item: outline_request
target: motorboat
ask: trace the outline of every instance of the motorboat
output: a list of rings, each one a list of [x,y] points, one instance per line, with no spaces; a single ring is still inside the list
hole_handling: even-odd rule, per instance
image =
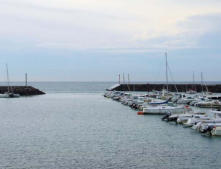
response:
[[[199,131],[202,133],[207,133],[211,135],[221,135],[221,129],[220,131],[221,127],[221,120],[220,122],[214,123],[202,123],[199,128]]]
[[[211,124],[215,125],[221,123],[221,111],[212,111],[209,113],[211,116],[209,120],[203,120],[192,126],[192,128],[199,131],[202,126],[206,126],[207,124]]]
[[[194,115],[193,117],[188,119],[186,123],[184,123],[182,124],[186,127],[191,127],[199,122],[207,120],[211,120],[210,119],[207,115]]]
[[[187,111],[187,109],[183,106],[173,106],[163,105],[160,105],[156,106],[151,106],[143,108],[143,114],[151,114],[160,115],[164,115],[168,113],[172,114],[179,113],[183,113]]]
[[[214,126],[212,130],[211,131],[211,135],[214,136],[221,136],[221,126]]]
[[[193,117],[195,115],[193,114],[181,114],[183,115],[179,115],[177,119],[177,123],[180,124],[186,123],[188,120],[188,119]]]
[[[202,108],[221,108],[221,102],[217,100],[211,100],[207,101],[202,101],[195,104],[195,106]]]
[[[170,97],[168,100],[164,101],[160,99],[156,99],[148,103],[151,105],[160,105],[170,103],[168,102],[172,99]]]
[[[191,118],[195,115],[199,115],[199,114],[203,115],[206,113],[197,112],[197,113],[190,111],[186,112],[188,113],[180,114],[174,114],[167,116],[163,117],[162,120],[165,120],[169,122],[173,121],[179,124],[183,124],[183,123],[187,122],[188,119]]]
[[[192,101],[196,101],[194,100],[196,99],[190,96],[186,97],[184,97],[180,98],[177,102],[179,104],[188,104],[192,102]]]

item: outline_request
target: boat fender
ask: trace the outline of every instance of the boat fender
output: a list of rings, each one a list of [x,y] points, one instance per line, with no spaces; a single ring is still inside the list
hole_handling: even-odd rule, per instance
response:
[[[144,115],[143,111],[140,111],[136,113],[139,115]]]

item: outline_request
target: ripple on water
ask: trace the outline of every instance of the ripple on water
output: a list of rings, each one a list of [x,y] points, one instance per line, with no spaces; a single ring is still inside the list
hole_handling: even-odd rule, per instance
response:
[[[50,94],[37,97],[23,98],[7,100],[0,100],[0,105],[1,109],[0,114],[0,151],[0,168],[8,169],[9,168],[30,168],[35,169],[46,168],[50,169],[87,168],[157,168],[161,169],[168,168],[220,168],[221,164],[220,157],[221,157],[220,138],[213,138],[203,137],[198,133],[190,129],[183,128],[182,126],[162,122],[159,116],[137,116],[135,111],[118,103],[104,98],[99,94]]]

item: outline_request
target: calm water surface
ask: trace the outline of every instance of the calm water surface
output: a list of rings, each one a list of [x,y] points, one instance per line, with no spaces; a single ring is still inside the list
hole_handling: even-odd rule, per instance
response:
[[[53,84],[51,89],[49,84],[38,84],[42,90],[44,87],[49,94],[41,96],[16,98],[17,99],[0,99],[0,168],[5,169],[13,168],[34,169],[71,169],[80,168],[85,169],[94,168],[98,168],[102,169],[107,168],[157,168],[161,169],[172,168],[194,168],[198,169],[207,168],[221,168],[221,138],[215,137],[212,138],[203,136],[193,130],[184,128],[176,125],[163,122],[160,120],[160,116],[137,116],[136,112],[127,107],[108,99],[103,98],[101,91],[105,88],[110,86],[110,84],[94,84],[86,89],[81,90],[82,86],[75,88],[70,84],[66,84],[65,90],[60,83],[58,84]]]

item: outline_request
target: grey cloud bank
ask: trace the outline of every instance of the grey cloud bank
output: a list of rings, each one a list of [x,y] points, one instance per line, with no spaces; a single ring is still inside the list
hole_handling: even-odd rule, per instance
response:
[[[64,1],[65,7],[61,5],[60,1],[54,1],[55,5],[50,5],[49,1],[34,3],[34,1],[0,1],[2,4],[0,12],[1,25],[0,30],[1,69],[4,69],[3,63],[9,63],[13,79],[20,80],[23,76],[23,72],[31,72],[33,81],[48,80],[111,81],[116,79],[119,72],[131,73],[134,80],[146,81],[149,80],[164,80],[164,52],[168,50],[171,67],[173,67],[175,80],[189,80],[193,71],[200,72],[205,72],[208,80],[221,80],[219,76],[220,71],[219,66],[221,55],[221,29],[221,10],[219,1],[205,2],[194,1],[182,2],[183,8],[177,1],[167,10],[169,14],[164,17],[160,12],[161,6],[159,6],[159,12],[156,4],[161,1],[150,1],[149,5],[153,7],[156,11],[146,12],[142,6],[147,5],[146,1],[143,1],[127,3],[123,0],[118,3],[117,1],[106,2],[96,1],[92,2],[85,0],[83,5],[76,1]],[[164,1],[165,8],[174,2],[170,0]],[[109,4],[110,9],[104,11]],[[134,11],[130,10],[134,4]],[[198,12],[200,8],[204,12]],[[177,12],[179,7],[181,12]],[[5,78],[0,78],[1,82]],[[194,10],[191,11],[187,7]]]

